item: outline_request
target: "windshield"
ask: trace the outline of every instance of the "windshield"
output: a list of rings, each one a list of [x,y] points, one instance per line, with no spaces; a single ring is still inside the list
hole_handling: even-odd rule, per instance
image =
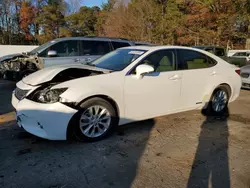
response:
[[[31,55],[33,55],[42,51],[52,45],[55,41],[50,41],[46,43],[41,45],[42,46],[40,46],[36,48],[31,51],[30,52]]]
[[[119,49],[117,50],[112,52],[98,59],[91,64],[94,65],[97,67],[115,71],[121,71],[146,52],[145,50],[129,49]]]

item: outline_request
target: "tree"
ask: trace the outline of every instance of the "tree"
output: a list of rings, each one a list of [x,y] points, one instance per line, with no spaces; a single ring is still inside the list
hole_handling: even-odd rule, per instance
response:
[[[115,0],[108,0],[107,3],[103,3],[102,6],[101,5],[103,11],[105,11],[110,12],[114,7],[117,1]]]
[[[136,40],[152,42],[164,44],[172,44],[175,40],[175,32],[178,27],[181,23],[182,15],[175,0],[162,1],[150,0],[133,0],[127,6],[123,4],[116,4],[110,12],[106,12],[106,18],[103,24],[104,32],[107,36],[120,37]]]
[[[60,28],[64,26],[65,22],[64,15],[65,17],[65,5],[63,1],[61,0],[60,1],[56,0],[49,0],[47,5],[43,6],[42,10],[36,21],[40,26],[40,27],[42,34],[38,39],[41,41],[39,42],[44,42],[50,40],[60,37]]]
[[[33,38],[32,34],[34,30],[34,26],[35,12],[35,7],[30,4],[32,3],[28,2],[24,1],[25,2],[22,2],[20,10],[20,27],[23,31],[27,40],[31,40]]]
[[[100,8],[98,7],[93,7],[91,8],[84,6],[80,8],[80,9],[78,12],[70,15],[66,18],[68,27],[70,31],[71,31],[73,36],[84,36],[88,35],[89,36],[93,36],[96,34],[95,27],[95,26],[97,22],[97,15],[100,10]]]

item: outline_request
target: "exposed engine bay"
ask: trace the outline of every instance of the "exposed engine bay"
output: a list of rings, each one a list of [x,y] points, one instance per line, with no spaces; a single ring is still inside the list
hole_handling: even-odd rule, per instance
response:
[[[30,74],[38,70],[42,69],[44,64],[42,59],[35,55],[22,54],[18,54],[20,55],[17,55],[8,59],[4,59],[1,63],[0,61],[0,77],[3,77],[4,79],[16,81],[20,80],[25,76]]]

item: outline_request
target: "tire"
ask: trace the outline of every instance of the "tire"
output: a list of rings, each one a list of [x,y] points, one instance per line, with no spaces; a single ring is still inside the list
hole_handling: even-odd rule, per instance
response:
[[[218,86],[214,91],[210,99],[208,106],[203,112],[204,115],[221,116],[226,114],[224,113],[228,113],[228,104],[230,97],[230,88],[227,86]],[[217,104],[216,106],[216,97],[218,102],[219,101],[225,101],[223,102],[221,102],[221,105],[218,106],[220,106],[219,109]],[[222,93],[224,97],[225,95],[224,100],[223,100]],[[222,100],[218,100],[218,96],[220,99]],[[222,105],[222,103],[223,103],[225,104],[223,105]],[[219,97],[220,96],[222,97]]]
[[[84,102],[80,105],[80,109],[76,116],[74,117],[73,132],[74,135],[79,141],[92,142],[101,140],[111,135],[115,129],[118,125],[118,119],[117,114],[113,106],[107,101],[101,98],[93,98]],[[100,115],[100,113],[105,111],[105,114]]]

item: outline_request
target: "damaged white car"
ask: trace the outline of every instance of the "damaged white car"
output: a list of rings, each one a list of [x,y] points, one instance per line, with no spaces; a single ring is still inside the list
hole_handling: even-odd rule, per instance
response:
[[[79,140],[90,141],[96,141],[108,136],[119,125],[173,113],[194,109],[206,109],[206,111],[211,113],[220,114],[225,110],[228,103],[234,101],[239,95],[241,84],[241,79],[239,75],[239,69],[210,53],[197,49],[182,47],[177,47],[165,46],[160,47],[152,46],[139,46],[118,49],[98,59],[89,65],[64,65],[52,67],[41,70],[26,77],[21,81],[17,83],[17,87],[12,96],[12,103],[16,110],[17,123],[27,131],[37,136],[52,140],[64,140],[72,135],[76,136]]]

